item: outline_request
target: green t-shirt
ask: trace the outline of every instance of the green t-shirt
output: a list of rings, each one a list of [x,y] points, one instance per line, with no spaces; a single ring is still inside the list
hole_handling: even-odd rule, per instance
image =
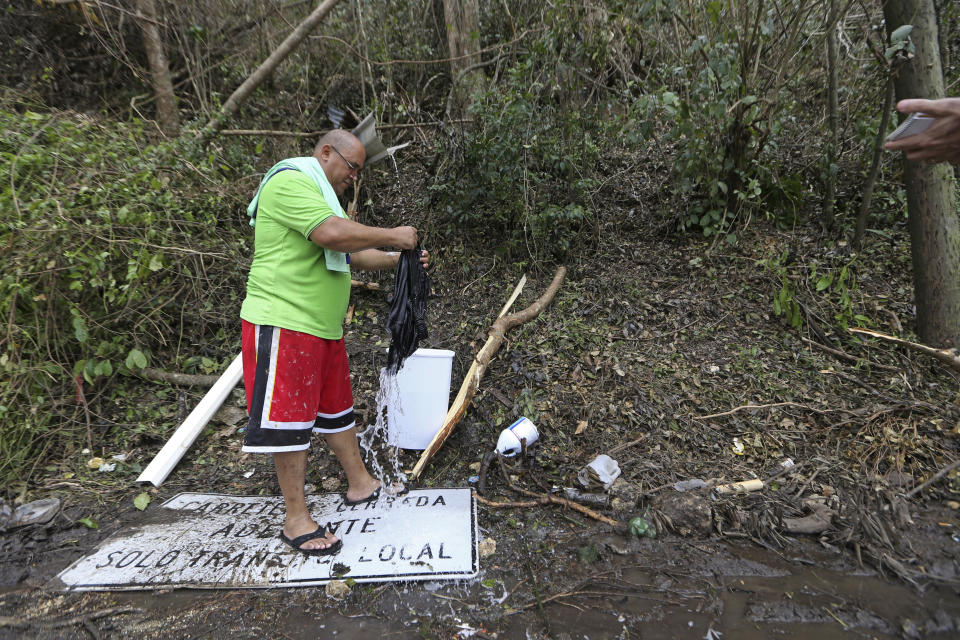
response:
[[[254,256],[247,283],[247,293],[240,312],[241,318],[255,324],[271,325],[306,333],[327,339],[340,339],[343,334],[342,326],[349,300],[351,276],[349,272],[335,272],[327,268],[323,249],[309,239],[310,233],[327,218],[334,215],[316,184],[306,174],[293,170],[284,170],[271,177],[261,191],[254,230]]]

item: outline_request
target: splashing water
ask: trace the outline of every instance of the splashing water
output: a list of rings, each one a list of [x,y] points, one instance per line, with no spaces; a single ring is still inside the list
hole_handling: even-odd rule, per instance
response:
[[[399,189],[401,185],[400,181],[400,177],[399,170],[395,157],[393,153],[388,154],[393,163],[395,168],[395,172],[397,177],[397,186]]]
[[[395,168],[395,172],[397,177],[397,187],[400,188],[400,177],[399,170],[395,156],[396,151],[402,149],[410,144],[409,140],[408,142],[395,146],[387,148],[386,151],[387,156],[389,156],[393,163]]]
[[[387,421],[387,405],[402,413],[396,374],[389,374],[383,367],[380,371],[379,388],[376,397],[376,418],[373,424],[368,425],[366,429],[359,433],[359,442],[361,449],[365,452],[364,456],[369,472],[381,482],[381,486],[388,487],[396,483],[406,483],[407,477],[402,471],[398,455],[399,448],[390,445]]]

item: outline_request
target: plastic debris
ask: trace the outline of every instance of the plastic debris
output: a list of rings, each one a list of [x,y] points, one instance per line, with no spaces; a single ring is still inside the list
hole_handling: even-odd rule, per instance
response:
[[[708,629],[705,636],[704,635],[704,640],[721,640],[722,636],[722,632],[715,631],[711,625]]]
[[[734,438],[733,440],[732,449],[733,453],[737,455],[744,455],[745,449],[743,444],[739,438]]]
[[[496,449],[501,455],[511,457],[521,452],[522,448],[522,441],[525,440],[527,448],[537,441],[539,435],[536,426],[527,417],[521,417],[510,426],[502,431],[498,439]]]
[[[739,493],[751,492],[763,489],[764,485],[763,481],[759,479],[752,479],[743,481],[718,485],[713,489],[716,493],[721,495]]]
[[[581,470],[578,474],[578,480],[583,487],[589,490],[598,491],[606,491],[620,475],[621,471],[617,462],[605,454],[599,455]]]
[[[91,469],[100,469],[105,463],[104,459],[99,457],[94,457],[87,461],[87,467]]]
[[[59,512],[61,504],[60,500],[56,498],[49,498],[34,501],[11,510],[4,502],[0,507],[0,529],[13,528],[34,524],[43,524],[49,522]]]
[[[568,499],[574,500],[580,502],[599,505],[603,506],[607,505],[610,499],[610,495],[603,493],[590,493],[581,491],[571,487],[564,487],[563,492]]]
[[[676,482],[672,487],[677,491],[684,492],[701,488],[708,486],[704,480],[700,479],[689,479]]]

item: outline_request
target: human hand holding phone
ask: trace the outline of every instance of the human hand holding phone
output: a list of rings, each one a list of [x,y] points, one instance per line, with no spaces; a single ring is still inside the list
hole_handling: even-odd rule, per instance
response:
[[[898,111],[912,115],[887,138],[884,147],[890,151],[905,151],[907,159],[914,161],[945,162],[960,163],[960,98],[947,98],[938,100],[913,99],[900,101],[897,106]]]

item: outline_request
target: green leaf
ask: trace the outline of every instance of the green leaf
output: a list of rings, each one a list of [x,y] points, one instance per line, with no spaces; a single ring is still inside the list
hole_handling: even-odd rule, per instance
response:
[[[83,343],[87,341],[89,336],[86,324],[82,317],[74,315],[72,319],[72,324],[75,332],[75,336],[78,342]]]
[[[828,288],[832,283],[833,279],[833,275],[825,275],[820,278],[817,282],[816,287],[816,291],[820,292]]]
[[[628,531],[633,535],[637,537],[642,537],[655,538],[657,534],[656,527],[648,520],[644,516],[639,516],[631,519],[628,524]]]
[[[93,529],[97,529],[99,528],[97,523],[88,517],[85,517],[78,520],[77,522],[88,528]]]
[[[163,263],[162,258],[159,254],[155,254],[157,255],[152,256],[150,261],[148,267],[150,271],[155,272],[163,268]]]
[[[88,383],[93,384],[95,378],[99,375],[97,372],[97,368],[93,360],[87,360],[82,373],[84,378]]]
[[[145,355],[138,349],[131,349],[126,359],[125,363],[128,368],[132,370],[135,369],[144,369],[147,365],[147,361]]]
[[[138,510],[142,511],[146,509],[151,500],[150,496],[147,492],[143,492],[134,497],[134,505]]]
[[[485,587],[486,588],[491,588],[495,587],[497,583],[497,579],[491,578],[490,579],[486,579],[482,581],[481,580],[481,585]]]

